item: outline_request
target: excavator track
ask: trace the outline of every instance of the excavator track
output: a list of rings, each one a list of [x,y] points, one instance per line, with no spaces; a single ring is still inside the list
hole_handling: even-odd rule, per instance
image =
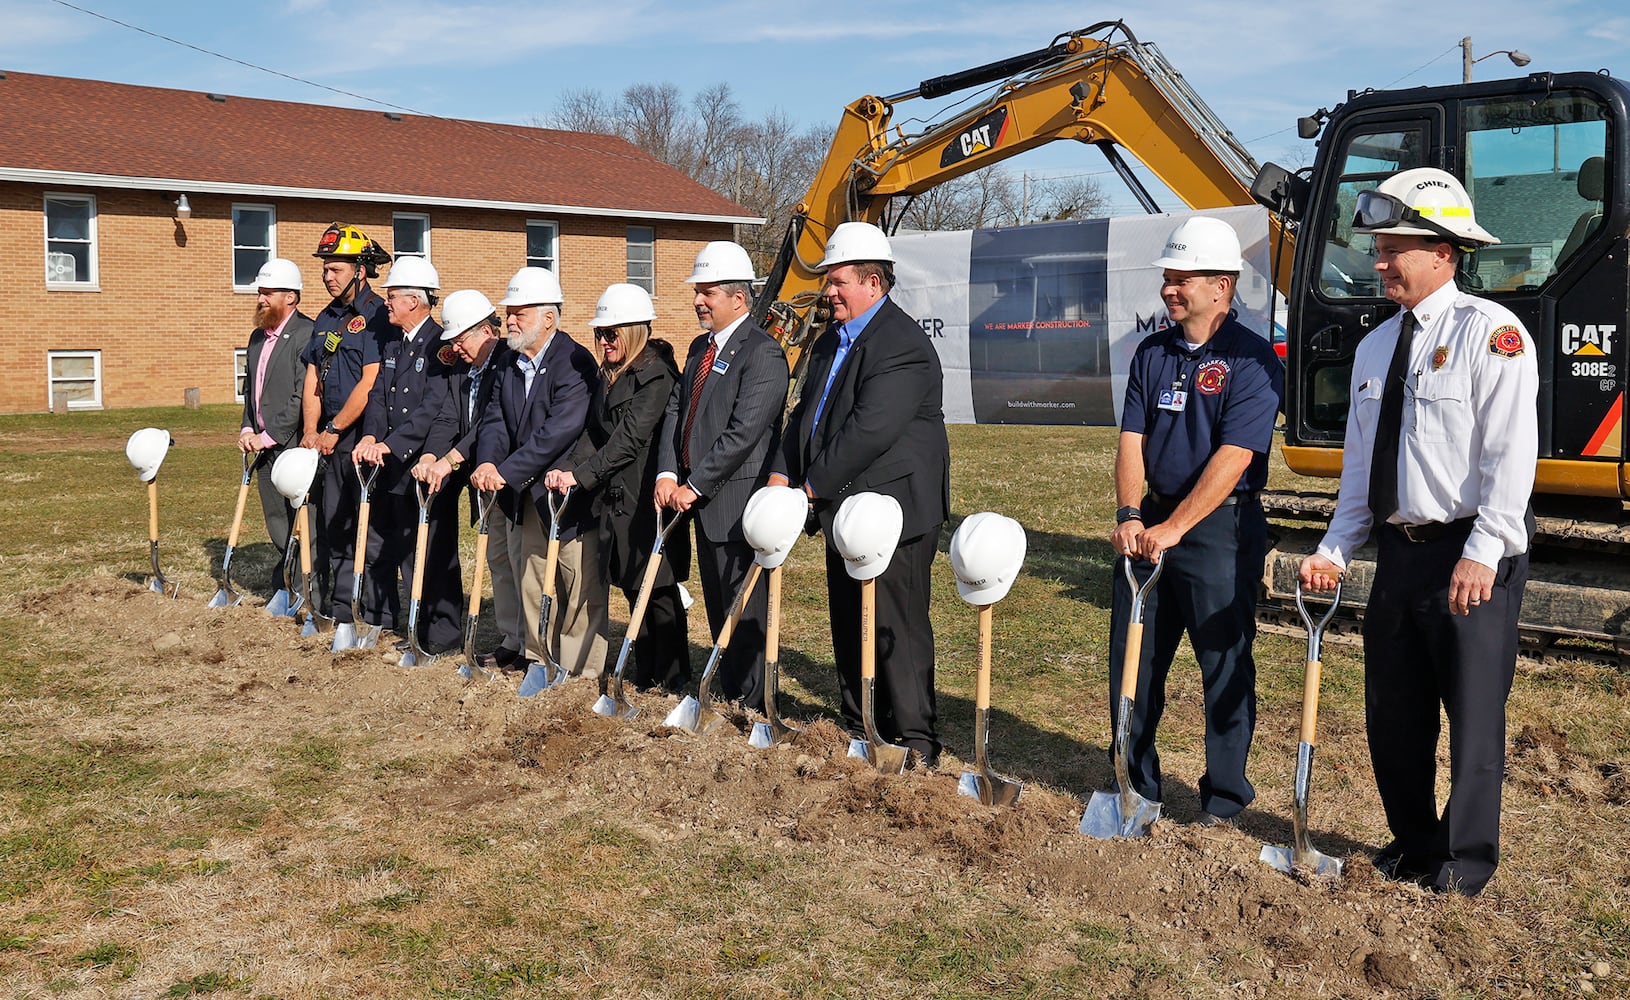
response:
[[[1523,655],[1533,660],[1586,659],[1630,670],[1630,527],[1630,522],[1559,514],[1538,514],[1528,582],[1519,624]],[[1258,611],[1259,627],[1266,631],[1302,635],[1301,622],[1295,607],[1296,571],[1302,557],[1314,549],[1336,504],[1333,494],[1272,491],[1262,494],[1262,504],[1270,522],[1269,547]],[[1359,549],[1346,574],[1340,612],[1326,633],[1326,641],[1358,642],[1361,618],[1373,577],[1375,549],[1372,543]]]

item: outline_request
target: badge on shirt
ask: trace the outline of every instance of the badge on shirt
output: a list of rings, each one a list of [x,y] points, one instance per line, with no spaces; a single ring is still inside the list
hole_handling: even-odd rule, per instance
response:
[[[715,374],[723,374],[728,370],[729,362],[722,358],[717,358],[710,371]]]
[[[397,366],[397,358],[394,356],[384,358],[383,367],[387,369],[394,370]]]
[[[1183,412],[1186,408],[1187,391],[1166,389],[1160,392],[1157,403],[1157,408],[1174,412]]]
[[[1432,355],[1431,362],[1432,370],[1437,371],[1441,370],[1447,362],[1448,356],[1448,349],[1446,345],[1439,345],[1435,349]]]
[[[1221,392],[1225,386],[1228,373],[1228,364],[1221,360],[1213,360],[1202,365],[1198,370],[1195,377],[1195,385],[1197,390],[1204,394],[1213,395]]]
[[[455,349],[450,345],[440,348],[437,354],[438,360],[444,365],[451,365],[455,362],[456,354]]]
[[[416,373],[421,373],[424,368],[425,360],[423,356],[421,356],[415,359],[415,367],[414,369]]]
[[[347,331],[354,334],[362,331],[366,327],[366,322],[364,318],[360,316],[355,316],[347,323]]]
[[[1521,334],[1518,328],[1514,325],[1506,324],[1495,329],[1489,338],[1489,350],[1491,354],[1508,359],[1521,356],[1524,352],[1524,346]]]

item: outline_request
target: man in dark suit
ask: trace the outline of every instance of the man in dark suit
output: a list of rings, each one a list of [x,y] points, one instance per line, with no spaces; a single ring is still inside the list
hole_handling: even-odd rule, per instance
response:
[[[255,323],[247,348],[243,413],[238,444],[243,453],[256,456],[253,461],[266,529],[278,556],[272,571],[272,590],[287,589],[283,571],[293,512],[271,481],[270,468],[281,449],[297,444],[301,433],[301,400],[306,370],[301,355],[313,333],[313,321],[297,309],[304,287],[298,266],[289,260],[276,257],[262,266],[257,276],[258,290]]]
[[[558,278],[546,268],[524,267],[512,278],[505,297],[507,344],[514,351],[512,363],[498,372],[498,383],[482,417],[475,441],[477,467],[469,480],[478,489],[499,491],[499,504],[509,521],[507,544],[513,572],[520,582],[525,648],[518,669],[544,658],[538,630],[547,544],[548,519],[543,476],[569,453],[584,429],[597,370],[593,356],[558,327],[562,296]],[[602,634],[607,612],[605,589],[590,587],[598,557],[592,531],[583,532],[589,504],[574,498],[561,532],[555,622],[549,624],[559,652],[559,663],[572,674],[597,677],[606,663],[606,642]]]
[[[444,419],[436,425],[412,474],[434,489],[455,495],[469,486],[480,421],[494,393],[500,372],[513,365],[513,352],[498,338],[501,324],[490,301],[478,290],[458,290],[449,295],[443,304],[442,358],[454,360]],[[489,515],[487,565],[493,588],[492,611],[502,639],[496,649],[478,656],[481,667],[512,667],[522,656],[525,645],[518,584],[508,556],[508,520],[498,512]]]
[[[929,619],[929,574],[941,527],[949,516],[949,448],[942,411],[942,372],[936,351],[918,323],[886,297],[893,284],[893,255],[885,235],[875,225],[845,222],[833,232],[819,267],[827,273],[825,296],[833,311],[833,326],[813,344],[805,391],[789,417],[770,484],[801,484],[827,537],[827,578],[833,640],[842,693],[842,716],[851,733],[860,736],[860,584],[849,577],[831,538],[832,521],[844,498],[859,492],[879,492],[900,502],[904,517],[900,541],[886,571],[878,577],[876,626],[879,730],[884,738],[911,748],[928,767],[937,764],[941,747],[936,728],[933,633]]]
[[[416,541],[419,512],[416,485],[411,473],[437,423],[453,416],[445,411],[451,367],[439,358],[441,328],[430,315],[440,277],[422,256],[402,256],[396,260],[384,285],[390,321],[402,334],[381,347],[381,370],[373,385],[363,419],[364,435],[353,450],[356,462],[380,466],[369,526],[365,612],[379,616],[374,623],[401,631],[405,628],[397,577],[409,588],[416,570]],[[439,491],[430,500],[419,635],[420,646],[431,651],[457,648],[462,638],[463,589],[457,547],[457,493]]]
[[[755,557],[742,532],[741,519],[748,499],[767,479],[789,380],[784,353],[776,342],[748,318],[753,267],[744,249],[731,241],[709,242],[700,253],[688,282],[694,287],[694,308],[706,335],[692,341],[682,377],[670,395],[658,441],[659,451],[655,503],[679,511],[694,510],[698,569],[711,632],[717,637],[731,611],[731,604]],[[730,646],[719,667],[718,693],[760,712],[763,707],[764,620],[767,610],[767,587],[757,588],[736,628]]]

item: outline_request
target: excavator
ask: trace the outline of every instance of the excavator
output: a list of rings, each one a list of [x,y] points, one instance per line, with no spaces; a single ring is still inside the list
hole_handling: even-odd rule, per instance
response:
[[[820,275],[812,269],[831,230],[844,221],[868,221],[891,231],[914,195],[1053,140],[1071,139],[1096,146],[1148,212],[1161,210],[1122,156],[1128,151],[1192,210],[1256,204],[1269,208],[1274,286],[1288,301],[1284,459],[1293,473],[1339,478],[1351,361],[1358,341],[1395,311],[1375,277],[1373,240],[1350,229],[1356,195],[1397,170],[1436,165],[1459,176],[1472,194],[1480,222],[1503,241],[1465,257],[1461,285],[1499,300],[1522,318],[1541,349],[1540,456],[1534,501],[1538,531],[1521,627],[1529,646],[1630,657],[1630,590],[1622,566],[1630,545],[1630,469],[1624,462],[1630,329],[1630,86],[1604,73],[1535,73],[1521,79],[1393,91],[1352,92],[1333,111],[1322,108],[1297,122],[1301,138],[1319,140],[1314,164],[1297,171],[1257,162],[1157,49],[1114,20],[1057,36],[1044,48],[923,82],[902,94],[862,97],[846,106],[826,158],[793,216],[753,314],[788,349],[795,399],[801,388],[800,348],[824,330]],[[1271,622],[1294,605],[1294,565],[1314,546],[1334,505],[1334,482],[1329,490],[1265,494],[1277,537],[1264,572],[1263,614]],[[959,110],[912,132],[896,122],[897,105],[983,87]],[[1342,601],[1349,620],[1364,605],[1372,566],[1362,549],[1350,569]]]

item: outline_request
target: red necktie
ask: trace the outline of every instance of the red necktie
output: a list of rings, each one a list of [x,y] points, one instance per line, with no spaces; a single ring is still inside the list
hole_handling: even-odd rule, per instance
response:
[[[697,412],[699,401],[709,373],[716,357],[716,343],[710,333],[707,347],[692,383],[684,431],[681,456],[682,464],[687,472],[691,469],[690,450],[691,432]]]

